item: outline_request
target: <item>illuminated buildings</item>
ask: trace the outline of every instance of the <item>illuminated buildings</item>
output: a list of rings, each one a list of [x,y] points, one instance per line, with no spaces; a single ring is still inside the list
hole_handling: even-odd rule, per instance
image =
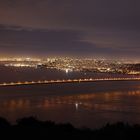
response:
[[[140,74],[140,65],[138,62],[137,64],[133,63],[124,62],[120,61],[106,60],[88,59],[83,59],[65,58],[48,58],[44,59],[30,58],[3,58],[1,59],[0,60],[0,65],[8,67],[21,67],[38,68],[51,69],[55,69],[59,70],[64,71],[67,73],[77,71],[81,72],[85,72],[104,73],[114,73],[131,74]]]

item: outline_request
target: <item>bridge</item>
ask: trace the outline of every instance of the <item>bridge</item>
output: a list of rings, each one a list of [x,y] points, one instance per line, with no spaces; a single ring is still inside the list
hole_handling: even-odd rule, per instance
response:
[[[74,83],[87,82],[91,82],[106,81],[140,81],[140,77],[136,78],[102,78],[94,79],[96,78],[82,79],[74,79],[58,80],[50,80],[36,81],[32,81],[18,82],[2,83],[1,82],[0,87],[9,86],[15,86],[24,85],[28,85],[43,84],[53,84],[60,83],[58,84],[65,83]]]

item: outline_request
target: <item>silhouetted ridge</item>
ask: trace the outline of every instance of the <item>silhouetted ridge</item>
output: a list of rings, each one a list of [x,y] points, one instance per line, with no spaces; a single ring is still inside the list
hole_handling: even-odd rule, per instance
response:
[[[99,129],[91,130],[93,129],[81,128],[82,129],[73,127],[71,124],[57,124],[51,121],[41,121],[33,117],[29,117],[27,118],[19,119],[17,120],[17,124],[13,125],[9,123],[6,119],[2,118],[0,118],[0,136],[5,138],[23,139],[49,139],[47,138],[55,139],[53,138],[62,139],[93,139],[97,140],[98,139],[117,140],[140,139],[140,125],[129,125],[127,122],[126,124],[121,122],[119,122],[115,124],[107,124],[103,127]]]

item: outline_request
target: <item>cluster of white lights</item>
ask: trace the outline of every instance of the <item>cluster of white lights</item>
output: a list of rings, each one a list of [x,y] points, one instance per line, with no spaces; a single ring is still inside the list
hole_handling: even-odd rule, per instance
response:
[[[71,69],[65,69],[65,72],[68,73],[74,71]]]
[[[32,58],[26,57],[28,58],[0,58],[0,62],[7,61],[15,61],[19,62],[24,61],[31,61],[38,62],[42,60],[38,58]]]
[[[15,67],[37,67],[34,65],[24,64],[18,63],[16,64],[5,64],[6,67],[10,67],[8,66]]]

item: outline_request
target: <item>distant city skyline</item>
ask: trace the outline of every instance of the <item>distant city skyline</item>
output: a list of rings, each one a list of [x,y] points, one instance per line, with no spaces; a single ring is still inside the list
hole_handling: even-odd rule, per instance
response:
[[[53,57],[67,57],[97,58],[101,59],[103,58],[110,59],[120,59],[139,60],[140,58],[140,8],[139,10],[140,1],[128,0],[58,0],[1,0],[0,3],[0,56],[3,57]]]

